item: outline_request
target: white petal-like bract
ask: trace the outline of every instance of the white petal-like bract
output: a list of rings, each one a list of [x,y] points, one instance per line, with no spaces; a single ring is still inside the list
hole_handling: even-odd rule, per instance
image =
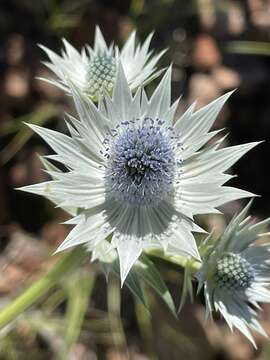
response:
[[[42,79],[70,93],[69,83],[66,79],[70,79],[81,91],[90,96],[92,100],[97,101],[99,94],[105,90],[111,94],[115,81],[119,59],[121,61],[130,89],[134,90],[141,85],[145,85],[159,75],[164,70],[157,70],[156,66],[160,58],[164,54],[165,50],[153,55],[149,48],[153,33],[150,34],[142,44],[136,45],[136,31],[132,33],[124,45],[121,51],[112,44],[108,47],[98,26],[96,26],[94,44],[93,49],[89,46],[82,48],[81,52],[77,51],[67,40],[63,40],[63,48],[61,56],[44,46],[40,45],[49,58],[50,62],[43,62],[57,77],[56,79],[50,78],[51,79],[43,78]]]
[[[74,215],[73,219],[68,222],[75,226],[57,251],[81,244],[87,244],[88,249],[93,250],[106,238],[110,239],[111,248],[116,248],[119,256],[121,279],[122,283],[134,263],[143,251],[150,248],[158,248],[171,251],[177,254],[201,259],[192,233],[204,231],[194,222],[194,215],[217,212],[216,207],[233,200],[253,196],[249,192],[222,185],[231,177],[225,171],[258,143],[246,144],[219,149],[220,140],[208,145],[208,141],[215,135],[217,131],[209,132],[217,116],[231,93],[222,96],[205,107],[194,112],[192,107],[174,123],[176,104],[171,105],[171,67],[165,74],[152,96],[148,98],[141,87],[134,96],[120,62],[118,69],[112,96],[104,94],[97,107],[86,94],[70,81],[68,85],[74,100],[79,119],[70,118],[67,122],[70,136],[35,125],[28,125],[36,132],[51,146],[55,153],[46,158],[45,167],[53,180],[47,182],[23,187],[22,190],[45,196]],[[51,161],[62,163],[60,169],[50,165]],[[127,44],[123,51],[126,56],[131,52]],[[77,207],[77,216],[73,213]]]
[[[270,223],[270,218],[258,223],[251,222],[250,216],[246,218],[251,202],[230,223],[218,242],[213,244],[210,236],[203,245],[204,249],[203,264],[200,270],[196,275],[199,281],[199,289],[204,288],[207,310],[207,314],[210,315],[212,311],[219,311],[227,322],[232,331],[233,326],[240,331],[256,346],[250,330],[254,330],[266,336],[265,332],[257,319],[257,309],[260,309],[258,302],[270,302],[270,243],[257,244],[253,243],[262,235],[265,234],[265,229]]]

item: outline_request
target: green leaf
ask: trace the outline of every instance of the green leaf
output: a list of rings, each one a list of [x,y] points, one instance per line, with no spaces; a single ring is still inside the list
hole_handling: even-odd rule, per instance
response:
[[[145,255],[141,255],[140,259],[136,261],[134,265],[130,271],[124,283],[130,290],[139,301],[148,309],[146,298],[144,293],[143,284],[145,282],[153,288],[162,298],[174,315],[177,316],[175,306],[172,298],[168,289],[166,285],[162,279],[159,272],[156,268],[152,261]],[[92,259],[99,259],[102,268],[107,278],[110,272],[114,273],[120,277],[120,272],[119,261],[117,256],[117,252],[114,250],[109,251],[110,246],[109,242],[103,242],[102,246],[96,249],[93,255]]]
[[[126,285],[136,298],[138,300],[147,308],[147,303],[145,297],[143,288],[139,277],[136,272],[132,269],[131,270],[126,279],[124,284]],[[115,274],[120,278],[120,273],[119,260],[117,259],[111,262],[101,262],[101,266],[103,271],[104,271],[106,278],[107,279],[108,279],[109,273],[113,272]]]
[[[189,259],[191,260],[188,260],[186,266],[184,270],[184,276],[182,290],[179,307],[178,309],[178,313],[181,311],[189,295],[191,302],[193,302],[193,294],[192,277],[193,279],[192,273],[193,275],[192,269],[193,259]]]
[[[175,306],[172,298],[170,293],[159,272],[153,263],[146,255],[142,255],[138,261],[134,264],[133,270],[137,273],[139,277],[147,283],[160,295],[163,300],[167,305],[172,312],[175,317],[177,317]]]
[[[144,290],[141,283],[140,279],[136,272],[136,271],[131,270],[126,279],[125,282],[126,285],[129,289],[134,295],[146,308],[148,311],[148,305],[145,297]]]
[[[98,259],[100,263],[102,269],[105,275],[107,280],[110,273],[112,272],[120,278],[120,271],[119,260],[115,249],[111,249],[109,241],[103,241],[95,250],[92,255],[92,261]],[[146,302],[142,284],[136,272],[132,268],[126,279],[125,284],[137,299],[147,308],[147,302]]]

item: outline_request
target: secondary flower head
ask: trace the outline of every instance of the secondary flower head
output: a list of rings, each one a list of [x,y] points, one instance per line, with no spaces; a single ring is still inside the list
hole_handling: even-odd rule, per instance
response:
[[[204,245],[207,250],[203,257],[203,266],[196,275],[199,281],[199,288],[204,288],[207,312],[207,316],[213,311],[219,311],[227,322],[232,331],[234,326],[241,331],[255,346],[254,340],[248,328],[255,330],[264,335],[266,335],[258,321],[256,309],[259,309],[258,302],[270,302],[270,293],[269,289],[270,281],[270,244],[257,245],[253,243],[260,236],[270,222],[270,218],[256,224],[250,222],[250,217],[246,218],[251,202],[243,209],[244,210],[233,219],[219,241],[215,244],[211,246],[211,237],[209,237]]]
[[[50,156],[46,163],[47,170],[52,177],[51,181],[24,187],[22,190],[42,195],[54,201],[59,206],[70,209],[78,208],[77,214],[68,223],[76,225],[56,251],[85,243],[92,250],[106,238],[110,239],[110,245],[118,250],[122,283],[129,271],[144,249],[151,248],[160,248],[178,254],[200,258],[192,232],[202,232],[201,228],[194,223],[193,215],[217,212],[215,207],[232,200],[253,195],[248,192],[230,187],[221,186],[231,177],[223,172],[255,145],[254,143],[218,149],[220,140],[201,149],[218,131],[208,132],[221,108],[230,94],[226,94],[195,113],[192,105],[181,118],[174,122],[174,118],[178,101],[171,105],[170,85],[171,81],[171,68],[167,72],[149,100],[143,89],[139,89],[133,96],[121,65],[119,65],[112,98],[107,94],[101,99],[98,107],[83,93],[69,83],[80,120],[70,117],[67,122],[70,136],[34,125],[28,125],[33,129],[48,143],[57,154]],[[65,171],[53,168],[49,163],[51,159],[60,162],[66,167]]]
[[[63,43],[64,47],[60,56],[44,46],[41,46],[48,56],[51,62],[45,62],[45,65],[54,72],[58,79],[42,79],[48,82],[59,87],[67,92],[71,92],[68,84],[67,77],[83,92],[92,98],[92,100],[97,101],[99,95],[104,89],[111,94],[114,85],[119,61],[120,60],[129,85],[132,90],[143,84],[150,82],[153,78],[157,77],[161,72],[156,70],[156,65],[162,55],[164,54],[165,50],[153,56],[149,48],[153,33],[148,36],[142,45],[136,45],[136,31],[131,34],[121,51],[117,47],[112,44],[108,47],[98,26],[96,26],[94,44],[93,49],[89,46],[84,47],[80,53],[68,42],[64,38]]]

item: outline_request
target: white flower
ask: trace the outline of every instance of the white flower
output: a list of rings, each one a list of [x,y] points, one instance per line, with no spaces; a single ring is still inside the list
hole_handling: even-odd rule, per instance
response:
[[[156,71],[156,65],[159,60],[166,50],[152,56],[153,52],[148,50],[153,34],[153,32],[148,36],[142,45],[136,45],[136,30],[131,34],[121,51],[112,44],[108,47],[98,26],[95,32],[94,47],[86,46],[79,53],[65,38],[63,41],[64,48],[60,56],[44,46],[40,46],[47,54],[51,62],[45,62],[43,63],[55,73],[58,79],[42,79],[70,93],[67,77],[83,92],[90,96],[92,100],[97,101],[99,93],[104,89],[111,94],[116,77],[118,62],[121,61],[128,84],[133,91],[139,86],[148,83],[160,74],[164,70]]]
[[[171,105],[171,68],[167,72],[149,100],[143,89],[138,89],[133,97],[121,65],[119,66],[112,98],[108,95],[100,100],[98,107],[74,86],[70,86],[80,120],[71,117],[67,123],[71,136],[34,125],[28,125],[35,131],[52,147],[56,154],[49,156],[49,160],[58,161],[66,167],[65,171],[55,169],[47,165],[48,172],[54,180],[38,184],[26,186],[22,190],[42,195],[52,200],[59,206],[67,208],[78,208],[77,214],[67,223],[76,225],[56,251],[63,250],[76,245],[87,243],[88,248],[93,249],[106,238],[111,239],[111,246],[118,250],[122,284],[130,269],[143,250],[149,248],[160,248],[180,254],[200,258],[192,232],[202,232],[201,228],[194,223],[193,215],[218,212],[215,207],[232,200],[251,196],[251,193],[230,187],[221,186],[232,176],[222,173],[258,143],[253,143],[218,149],[219,141],[198,151],[219,131],[208,132],[221,108],[230,94],[224,95],[198,111],[194,112],[194,106],[190,107],[178,121],[173,121],[178,101]],[[74,209],[69,212],[74,215]]]
[[[258,331],[262,335],[266,335],[258,321],[256,309],[260,309],[258,302],[270,302],[270,293],[269,289],[270,281],[270,243],[258,245],[254,244],[255,240],[260,236],[270,222],[270,218],[255,224],[250,222],[250,217],[246,218],[251,202],[230,223],[219,241],[215,244],[211,246],[211,237],[209,237],[204,245],[208,249],[203,257],[203,265],[196,276],[199,281],[199,289],[203,287],[206,301],[207,317],[214,311],[219,311],[227,322],[232,331],[234,326],[241,331],[256,347],[254,340],[248,328]]]

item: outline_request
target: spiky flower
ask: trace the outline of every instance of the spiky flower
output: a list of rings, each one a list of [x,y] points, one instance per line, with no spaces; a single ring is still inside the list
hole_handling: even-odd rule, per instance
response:
[[[180,254],[200,258],[192,232],[199,232],[203,230],[194,223],[193,215],[217,212],[215,207],[232,200],[253,195],[249,192],[221,185],[231,177],[223,172],[257,143],[252,143],[220,149],[218,141],[201,149],[218,131],[208,133],[218,113],[230,94],[224,95],[198,111],[194,112],[194,106],[188,109],[181,118],[173,123],[178,101],[171,105],[170,85],[171,81],[171,68],[167,72],[149,100],[142,88],[133,96],[121,65],[119,66],[112,98],[108,95],[101,99],[98,107],[74,86],[70,86],[80,120],[71,117],[67,123],[71,136],[34,125],[28,125],[35,131],[49,144],[56,153],[48,158],[65,165],[66,170],[57,170],[47,166],[52,181],[26,186],[22,190],[42,195],[52,200],[61,207],[78,208],[77,214],[68,223],[76,225],[56,251],[63,250],[79,244],[87,243],[88,248],[93,249],[106,238],[110,238],[111,246],[118,250],[122,283],[133,264],[144,249],[159,248]]]
[[[134,30],[120,52],[117,47],[112,44],[108,47],[98,26],[97,25],[95,32],[94,46],[92,48],[88,45],[79,52],[64,38],[63,43],[64,47],[60,56],[44,46],[41,46],[48,56],[51,62],[44,62],[45,65],[54,72],[58,79],[42,79],[70,93],[67,78],[71,79],[74,84],[83,92],[89,96],[92,100],[97,101],[99,93],[104,89],[111,94],[114,85],[117,71],[118,62],[121,61],[128,84],[133,91],[139,86],[149,82],[160,74],[162,70],[156,71],[156,65],[159,60],[166,50],[152,56],[152,51],[148,52],[153,33],[148,36],[142,45],[135,45],[136,33]]]
[[[211,237],[208,238],[203,247],[207,249],[203,257],[203,265],[196,276],[199,281],[199,289],[203,287],[206,301],[207,317],[214,311],[219,311],[227,322],[231,330],[235,327],[239,330],[256,346],[249,329],[256,330],[262,335],[266,335],[263,329],[257,319],[257,314],[256,309],[259,309],[258,302],[270,302],[270,293],[269,289],[270,281],[270,244],[254,244],[255,240],[262,235],[266,227],[270,222],[270,218],[255,224],[250,221],[250,217],[246,218],[251,202],[230,223],[219,241],[215,244],[211,244]]]

